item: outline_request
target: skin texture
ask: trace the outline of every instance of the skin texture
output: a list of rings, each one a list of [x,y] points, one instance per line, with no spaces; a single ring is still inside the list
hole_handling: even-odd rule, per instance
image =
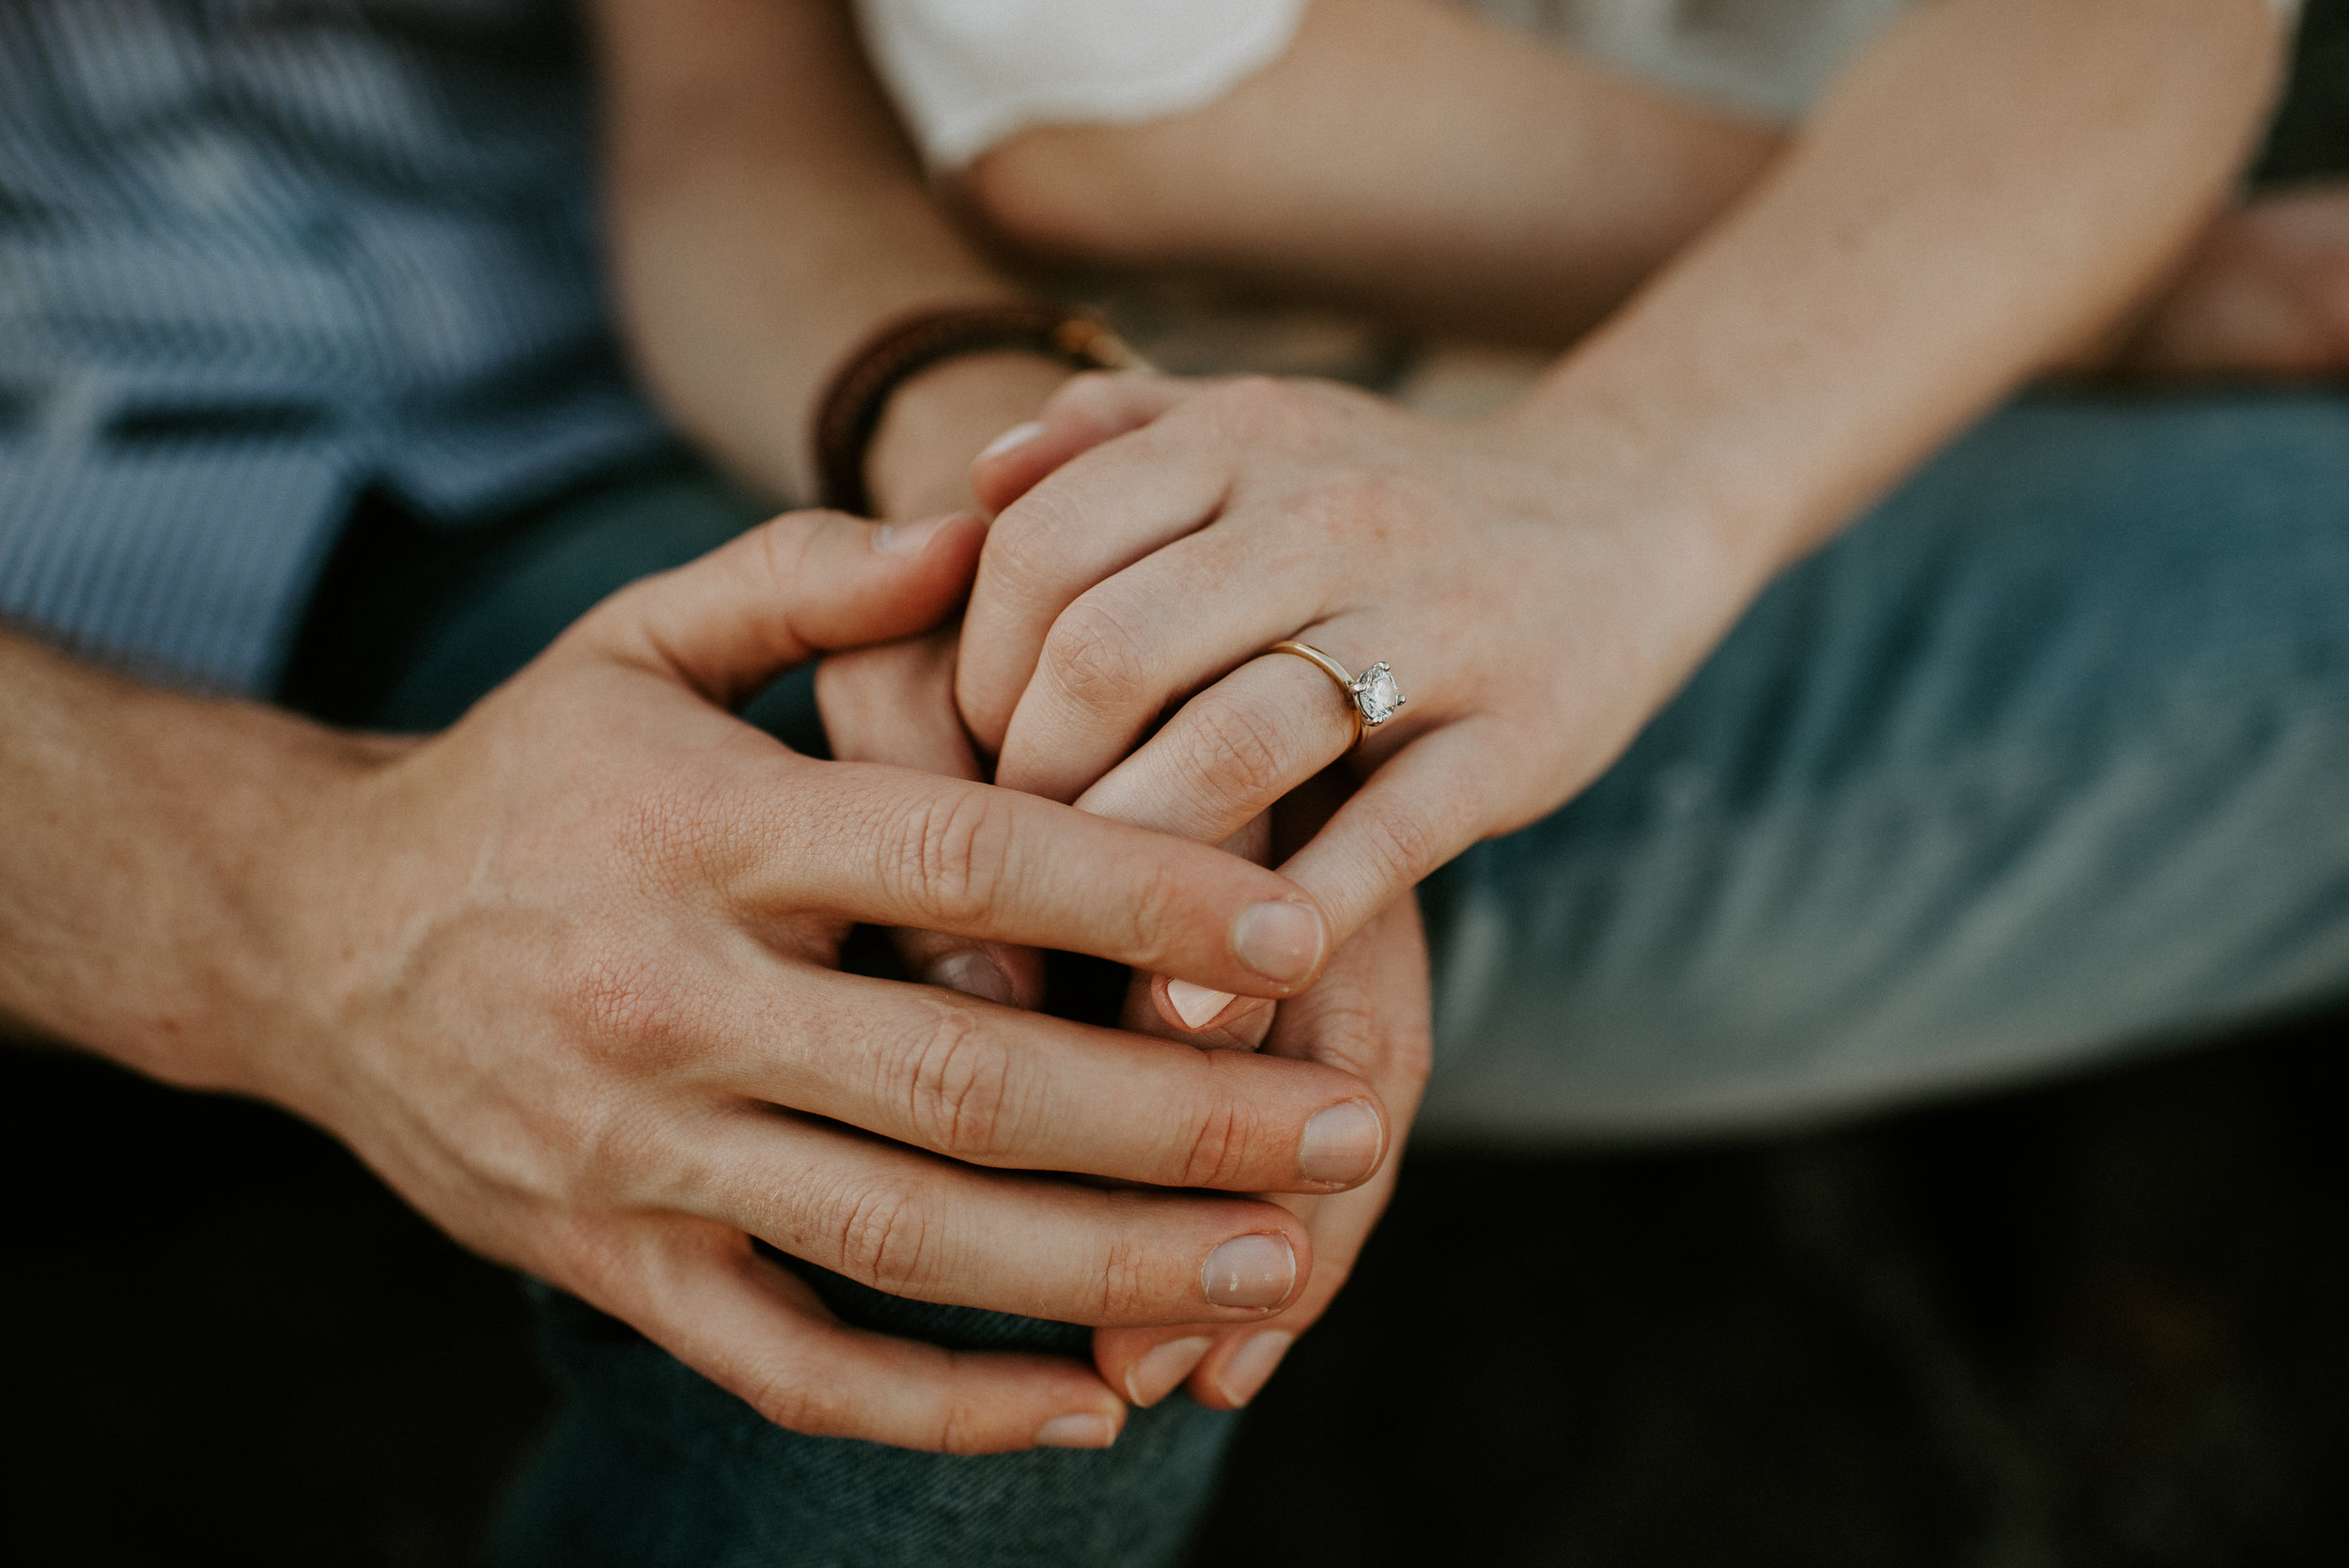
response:
[[[1138,972],[1120,1021],[1130,1031],[1208,1049],[1252,1051],[1319,1062],[1355,1075],[1375,1091],[1389,1118],[1388,1154],[1365,1186],[1335,1198],[1264,1193],[1305,1224],[1314,1248],[1314,1272],[1303,1292],[1266,1327],[1206,1323],[1140,1329],[1103,1328],[1096,1334],[1096,1362],[1104,1379],[1136,1405],[1153,1405],[1188,1381],[1192,1396],[1214,1409],[1244,1406],[1270,1375],[1287,1346],[1332,1303],[1392,1193],[1398,1162],[1391,1156],[1408,1131],[1429,1070],[1431,1041],[1428,963],[1415,900],[1394,902],[1339,949],[1319,982],[1300,997],[1273,1007],[1238,996],[1194,1026],[1170,1004],[1166,978]],[[972,776],[977,765],[967,736],[952,718],[953,634],[945,634],[828,658],[819,674],[818,694],[836,755],[888,760],[954,776]],[[1269,812],[1232,811],[1175,799],[1079,803],[1081,810],[1238,850],[1259,861],[1311,835],[1343,797],[1344,784],[1333,775],[1291,793]],[[1001,943],[974,944],[945,933],[908,929],[897,934],[910,964],[929,963],[939,983],[1013,994],[1022,1001],[1042,990],[1034,951]],[[976,988],[952,966],[975,960],[985,963],[991,984]]]
[[[2280,39],[2257,4],[2177,4],[2151,27],[2137,8],[2089,4],[2054,12],[2008,0],[1952,0],[1915,14],[1864,55],[1766,186],[1500,419],[1444,425],[1333,387],[1251,381],[1210,388],[1092,380],[1063,393],[1040,437],[981,466],[982,497],[1007,506],[990,536],[957,668],[961,712],[1008,784],[1066,800],[1128,791],[1210,792],[1221,737],[1272,735],[1320,678],[1296,660],[1269,659],[1230,689],[1209,685],[1281,637],[1301,636],[1354,667],[1391,658],[1413,703],[1361,751],[1370,779],[1291,866],[1350,930],[1465,845],[1544,815],[1605,767],[1777,569],[1834,530],[1921,456],[2026,378],[2118,318],[2220,199],[2271,86]],[[1258,803],[1327,766],[1335,753],[1297,748],[1259,758]],[[1124,762],[1159,711],[1196,691],[1170,723]],[[1579,606],[1562,635],[1549,607]]]
[[[1342,768],[1326,825],[1282,862],[1350,935],[1372,927],[1419,878],[1467,846],[1551,811],[1610,763],[1766,582],[1969,420],[2033,374],[2121,354],[2142,371],[2199,368],[2225,347],[2154,350],[2141,304],[2194,258],[2274,86],[2283,39],[2258,0],[2036,7],[2024,0],[1952,0],[1920,10],[1864,53],[1798,139],[1781,151],[1730,123],[1678,121],[1656,182],[1634,153],[1617,190],[1570,187],[1629,239],[1577,234],[1556,192],[1602,163],[1599,120],[1662,114],[1651,101],[1548,95],[1592,121],[1544,139],[1520,132],[1496,168],[1471,169],[1501,121],[1532,111],[1533,78],[1567,69],[1399,0],[1323,0],[1292,54],[1201,114],[1143,127],[1038,132],[979,163],[965,184],[979,210],[1033,252],[1143,270],[1201,270],[1373,303],[1407,318],[1568,341],[1629,296],[1514,409],[1475,424],[1443,424],[1327,384],[1080,378],[973,471],[981,504],[999,510],[957,647],[907,658],[899,700],[933,703],[950,673],[967,741],[952,767],[994,757],[998,783],[1215,842],[1332,768],[1353,736],[1321,673],[1264,646],[1300,636],[1355,668],[1391,659],[1412,701]],[[1318,1305],[1301,1301],[1258,1337],[1164,1327],[1103,1335],[1102,1368],[1138,1399],[1183,1382],[1208,1403],[1243,1403]],[[1464,79],[1496,84],[1481,100],[1443,96]],[[1210,1033],[1246,1024],[1238,1002],[1214,1016]],[[1154,987],[1163,1028],[1181,1023]]]
[[[966,207],[1007,250],[1046,265],[1207,277],[1315,303],[1344,302],[1408,326],[1562,349],[1592,328],[1756,188],[1796,141],[1785,130],[1741,119],[1693,99],[1626,80],[1569,50],[1497,28],[1434,0],[1314,0],[1289,50],[1206,110],[1129,127],[1040,127],[988,150],[956,182]],[[2069,370],[2155,378],[2302,378],[2349,370],[2349,187],[2331,182],[2248,201],[2220,213],[2124,320],[2061,357]]]
[[[1395,1134],[1371,1089],[1310,1056],[1209,1052],[1034,1016],[943,989],[840,975],[837,945],[855,922],[939,929],[972,943],[1078,950],[1260,999],[1299,996],[1333,959],[1330,919],[1296,886],[1242,858],[973,782],[795,755],[728,711],[777,670],[830,650],[924,633],[967,592],[984,529],[969,513],[888,525],[802,512],[609,600],[449,731],[426,738],[338,735],[253,704],[204,700],[120,680],[0,633],[0,1014],[9,1035],[71,1044],[173,1083],[265,1098],[327,1127],[454,1237],[619,1315],[775,1421],[805,1432],[970,1452],[1113,1440],[1122,1392],[1085,1368],[1049,1358],[955,1355],[845,1327],[751,1238],[904,1296],[1102,1324],[1258,1324],[1312,1288],[1312,1234],[1293,1213],[1248,1193],[1337,1194],[1371,1179]],[[598,16],[610,57],[614,244],[633,348],[680,420],[756,483],[796,485],[806,459],[790,440],[837,351],[903,308],[1003,287],[935,210],[869,95],[837,8],[612,2]],[[893,508],[967,492],[971,455],[1066,378],[1057,365],[1004,354],[922,377],[891,407],[871,475]],[[784,110],[720,88],[711,28],[740,21],[740,67],[799,70],[826,87]],[[805,189],[731,205],[726,193],[771,179]],[[1331,1110],[1358,1135],[1336,1144],[1308,1130]],[[751,266],[752,289],[717,287],[723,264]]]
[[[915,306],[1010,296],[1013,290],[942,215],[872,86],[840,7],[772,6],[758,0],[607,0],[600,12],[607,65],[613,241],[624,320],[645,376],[680,426],[751,482],[790,494],[805,484],[810,457],[773,433],[804,429],[820,378],[879,320]],[[1359,1068],[1390,1118],[1386,1148],[1398,1148],[1427,1065],[1425,965],[1415,920],[1398,914],[1331,956],[1327,997],[1276,1022],[1272,1010],[1199,1032],[1183,1028],[1163,1004],[1163,979],[1127,1011],[1126,1026],[1191,1049],[1268,1045],[1271,1053]],[[893,398],[874,444],[867,475],[884,516],[919,516],[971,505],[970,462],[1003,428],[1033,416],[1070,375],[1065,366],[1018,354],[959,358],[909,381]],[[953,655],[952,635],[825,661],[819,690],[833,753],[976,781],[984,772],[944,695]],[[908,926],[895,933],[912,973],[987,999],[1034,1007],[1043,1000],[1041,959],[1025,946]],[[1303,1299],[1326,1305],[1384,1203],[1385,1188],[1310,1226],[1318,1259]],[[1216,844],[1232,834],[1136,814],[1125,818]],[[1125,1389],[1127,1351],[1105,1338],[1101,1370],[1112,1388]]]
[[[1133,272],[1200,272],[1315,301],[1351,303],[1418,327],[1562,345],[1587,330],[1735,201],[1784,150],[1781,132],[1619,78],[1574,54],[1426,0],[1315,0],[1284,54],[1203,111],[1130,126],[1052,126],[1013,137],[961,172],[959,192],[990,230],[1029,259]]]
[[[968,1452],[1022,1447],[1068,1414],[1112,1436],[1121,1403],[1185,1378],[1210,1404],[1242,1402],[1331,1291],[1383,1195],[1424,1063],[1424,963],[1395,893],[1438,858],[1594,772],[1768,573],[2017,376],[2109,326],[2214,201],[2272,65],[2273,39],[2217,3],[2129,28],[2108,4],[2062,15],[1950,0],[1873,59],[1786,167],[1510,416],[1450,437],[1322,388],[1067,385],[1036,441],[974,471],[979,500],[1006,504],[966,646],[997,660],[965,689],[972,729],[1029,794],[894,768],[800,759],[726,716],[727,700],[795,658],[919,633],[952,609],[980,545],[975,520],[883,536],[849,520],[807,516],[612,601],[450,733],[423,741],[334,736],[259,708],[146,691],[0,637],[0,782],[15,829],[0,845],[0,1016],[176,1082],[265,1096],[327,1126],[459,1239],[582,1293],[792,1427]],[[1009,290],[935,210],[859,70],[838,7],[606,0],[613,255],[636,358],[679,425],[750,480],[784,494],[803,483],[805,411],[842,350],[901,309]],[[1586,706],[1532,717],[1493,706],[1524,684],[1447,670],[1384,605],[1345,604],[1406,676],[1412,722],[1361,754],[1371,783],[1342,803],[1309,797],[1250,827],[1338,753],[1311,732],[1273,754],[1247,743],[1333,706],[1293,659],[1224,693],[1189,764],[1134,744],[1141,691],[1104,690],[1091,779],[1006,737],[1068,606],[1225,516],[1242,493],[1272,534],[1362,518],[1389,542],[1490,525],[1575,603],[1623,603],[1567,650]],[[842,978],[829,963],[856,920],[944,932],[971,947],[1084,949],[1237,998],[1202,1038],[1267,1052],[1188,1050],[1138,1033],[1184,1034],[1153,982],[1120,1032],[1085,1031],[934,988]],[[1064,384],[1058,366],[999,355],[919,378],[893,403],[872,462],[877,492],[895,516],[960,501],[971,454]],[[1101,1324],[1099,1376],[1048,1359],[954,1356],[844,1328],[748,1244],[752,1235],[891,1290]],[[1236,1236],[1280,1236],[1295,1265],[1258,1305],[1217,1308],[1201,1296],[1206,1253]],[[1381,1119],[1359,1175],[1310,1180],[1300,1157],[1313,1115],[1360,1104]],[[1239,961],[1240,911],[1263,902],[1313,912],[1277,977]],[[1043,547],[1072,518],[1094,517],[1137,553],[1076,586]],[[1255,831],[1293,877],[1132,824],[1211,842]],[[1075,1171],[1234,1196],[1078,1187],[1020,1172]],[[1459,790],[1448,767],[1498,754],[1510,795]],[[1194,684],[1240,654],[1149,650]],[[1495,712],[1529,736],[1517,755],[1483,748]],[[1885,134],[1891,103],[1939,128],[1936,139]],[[1219,474],[1211,504],[1160,481]],[[1135,466],[1123,501],[1084,489]],[[2058,117],[1967,118],[2018,102]],[[1996,256],[1967,248],[2007,225]]]
[[[808,496],[816,470],[802,437],[830,372],[880,323],[919,307],[1018,299],[1020,293],[941,214],[863,64],[845,6],[740,0],[602,0],[595,8],[604,103],[606,210],[617,307],[638,370],[677,427],[749,484],[778,499]],[[1033,412],[1068,371],[1029,355],[998,355],[957,362],[909,383],[890,410],[872,454],[875,492],[894,516],[926,516],[970,504],[963,470],[988,439]]]
[[[124,685],[14,644],[5,647],[8,798],[43,828],[0,849],[0,1006],[30,1026],[176,1082],[264,1097],[325,1126],[458,1239],[622,1315],[702,1372],[795,1429],[974,1452],[1027,1446],[1055,1416],[1091,1415],[1112,1436],[1120,1401],[1085,1370],[1048,1358],[954,1356],[840,1327],[790,1274],[751,1251],[750,1236],[900,1295],[1106,1323],[1262,1320],[1311,1278],[1310,1236],[1275,1205],[1162,1188],[1336,1191],[1370,1176],[1385,1135],[1357,1148],[1342,1180],[1303,1167],[1307,1123],[1334,1106],[1378,1111],[1356,1077],[1311,1062],[1181,1049],[915,986],[840,976],[832,966],[849,923],[905,924],[1098,954],[1253,994],[1294,995],[1321,965],[1323,939],[1271,981],[1237,950],[1247,910],[1269,903],[1324,924],[1293,885],[1239,859],[980,784],[797,756],[728,715],[724,706],[817,648],[912,630],[954,602],[980,541],[969,519],[891,535],[860,520],[803,512],[612,598],[447,733],[417,741],[340,737],[247,705],[200,703]],[[1293,1262],[1246,1306],[1207,1306],[1211,1252],[1252,1236]],[[1112,1191],[1019,1172],[1082,1170],[1144,1185]],[[93,843],[112,850],[99,876],[77,852]]]

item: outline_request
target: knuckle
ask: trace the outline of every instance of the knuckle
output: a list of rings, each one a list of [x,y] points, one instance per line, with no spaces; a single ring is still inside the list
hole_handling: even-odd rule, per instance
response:
[[[1155,1283],[1154,1250],[1129,1237],[1115,1237],[1104,1250],[1095,1304],[1096,1320],[1103,1325],[1141,1321],[1151,1316],[1159,1303]]]
[[[797,596],[794,590],[810,581],[811,556],[824,522],[842,514],[802,511],[782,514],[753,531],[752,538],[761,580],[759,586],[770,604],[790,604]]]
[[[1367,1081],[1373,1081],[1385,1054],[1383,1030],[1371,997],[1355,987],[1330,988],[1312,1016],[1313,1043],[1308,1054],[1310,1060],[1343,1070]]]
[[[935,1452],[953,1454],[979,1454],[991,1452],[1000,1445],[988,1441],[991,1424],[977,1412],[957,1400],[944,1405],[929,1436],[928,1446]]]
[[[1013,1110],[1014,1087],[1010,1061],[999,1043],[964,1010],[940,1002],[927,1035],[912,1058],[905,1085],[909,1121],[916,1140],[934,1150],[974,1161],[992,1160],[1007,1153],[1018,1119]]]
[[[1095,426],[1122,418],[1132,399],[1128,375],[1097,370],[1081,373],[1063,384],[1046,403],[1043,415],[1048,421],[1060,416],[1074,416]]]
[[[840,1270],[886,1294],[907,1295],[918,1288],[929,1277],[936,1242],[924,1194],[914,1187],[881,1180],[864,1186],[848,1194],[841,1208],[832,1237]]]
[[[1225,1188],[1237,1185],[1243,1179],[1255,1141],[1254,1120],[1242,1110],[1242,1101],[1231,1094],[1221,1094],[1190,1125],[1188,1137],[1178,1151],[1174,1185],[1195,1188]],[[1210,1057],[1209,1066],[1219,1064]]]
[[[1138,640],[1109,608],[1095,598],[1081,598],[1062,613],[1047,638],[1043,658],[1044,668],[1063,695],[1088,711],[1105,712],[1128,709],[1150,697],[1149,666]]]
[[[1041,585],[1050,582],[1055,554],[1055,533],[1050,518],[1058,504],[1052,491],[1043,488],[1033,489],[1003,511],[990,527],[982,554],[982,573],[989,594],[1007,594],[1015,601],[1023,604],[1037,595]]]
[[[1005,509],[990,528],[983,554],[985,575],[991,586],[1023,599],[1040,597],[1066,576],[1070,555],[1065,540],[1084,527],[1083,505],[1066,483],[1055,483],[1049,476]]]
[[[721,883],[731,868],[726,847],[734,837],[740,809],[719,779],[681,768],[675,775],[646,784],[630,793],[621,801],[614,837],[625,868],[638,885],[647,891],[677,899]]]
[[[1446,820],[1475,820],[1460,812],[1466,801],[1448,799],[1414,810],[1392,802],[1373,817],[1364,847],[1378,873],[1393,886],[1416,880],[1426,874],[1440,857],[1443,846],[1439,823]]]
[[[746,1402],[765,1420],[784,1429],[810,1436],[851,1436],[844,1401],[820,1380],[811,1380],[797,1368],[774,1370],[754,1375],[741,1392]]]
[[[958,790],[926,799],[913,809],[894,838],[894,849],[880,873],[900,897],[936,929],[968,929],[983,921],[994,907],[1004,877],[1012,825],[1002,805],[984,790]]]
[[[1235,704],[1208,703],[1200,705],[1180,732],[1186,773],[1205,800],[1269,804],[1266,797],[1285,782],[1290,761],[1287,731],[1261,710]]]
[[[1195,914],[1195,892],[1170,855],[1157,855],[1124,867],[1119,882],[1126,896],[1116,901],[1113,913],[1106,912],[1098,929],[1105,944],[1114,943],[1114,951],[1128,955],[1128,963],[1155,973],[1164,968],[1167,960],[1181,951],[1200,923]]]
[[[1301,434],[1317,422],[1321,412],[1320,402],[1310,388],[1299,382],[1262,376],[1241,376],[1201,399],[1213,422],[1229,436],[1278,440]]]
[[[607,941],[597,944],[577,957],[558,1000],[573,1034],[604,1059],[669,1060],[682,1053],[693,1034],[694,991],[675,961],[662,962],[651,952]]]

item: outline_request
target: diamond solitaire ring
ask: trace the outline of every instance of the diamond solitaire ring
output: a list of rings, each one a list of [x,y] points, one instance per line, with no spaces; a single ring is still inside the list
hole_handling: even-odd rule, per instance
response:
[[[1407,701],[1385,660],[1376,663],[1357,678],[1330,655],[1301,642],[1290,640],[1274,644],[1265,652],[1291,654],[1312,662],[1336,681],[1354,713],[1356,722],[1355,745],[1359,745],[1365,730],[1386,723]]]

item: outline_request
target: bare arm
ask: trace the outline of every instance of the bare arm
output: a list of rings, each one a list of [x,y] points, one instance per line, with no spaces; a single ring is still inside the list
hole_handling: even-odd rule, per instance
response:
[[[340,737],[251,705],[172,696],[92,671],[9,635],[0,634],[0,795],[9,802],[10,831],[0,835],[0,1013],[24,1036],[76,1043],[173,1083],[223,1088],[240,1079],[224,1044],[273,990],[293,933],[263,867],[266,846],[286,843],[316,792],[366,763],[376,743]]]
[[[795,514],[608,600],[446,733],[417,741],[342,737],[256,706],[149,692],[0,638],[0,778],[12,815],[0,843],[0,1015],[171,1081],[264,1097],[324,1126],[457,1239],[620,1315],[778,1421],[803,1431],[971,1452],[1111,1442],[1121,1403],[1093,1374],[1049,1358],[958,1357],[842,1327],[750,1237],[899,1295],[1102,1323],[1257,1321],[1300,1295],[1311,1277],[1310,1233],[1275,1204],[1164,1188],[1337,1191],[1371,1175],[1388,1135],[1361,1080],[1317,1063],[1200,1053],[835,970],[848,923],[923,925],[1183,969],[1208,985],[1295,994],[1327,957],[1326,922],[1292,884],[1236,858],[986,786],[797,756],[727,714],[727,705],[817,648],[911,634],[957,600],[982,536],[974,519],[951,520],[917,536],[828,514]],[[1097,1170],[1158,1190],[1119,1194],[1024,1175],[1046,1169]],[[1333,1107],[1363,1134],[1331,1156],[1307,1124]]]
[[[1329,960],[1328,920],[1293,884],[1234,857],[975,784],[799,756],[732,717],[730,706],[782,668],[830,649],[913,636],[950,614],[968,583],[984,529],[968,516],[893,530],[820,512],[782,517],[707,558],[614,595],[447,732],[422,739],[341,737],[262,707],[148,691],[0,634],[0,1018],[173,1082],[264,1097],[324,1126],[454,1236],[619,1315],[775,1421],[803,1431],[964,1452],[1110,1443],[1123,1405],[1093,1373],[1054,1358],[957,1356],[844,1327],[751,1238],[900,1295],[1102,1324],[1259,1322],[1309,1288],[1312,1233],[1275,1203],[1184,1190],[1337,1192],[1368,1180],[1392,1138],[1361,1080],[1321,1063],[1186,1051],[919,986],[839,974],[838,944],[852,923],[931,927],[976,941],[1082,950],[1250,995],[1295,996]],[[857,247],[837,165],[786,166],[814,194],[776,205],[816,236],[812,277],[834,284],[764,340],[785,369],[742,393],[796,434],[815,376],[875,318],[972,279],[953,263],[892,270]],[[716,421],[741,412],[692,376],[708,318],[686,316],[677,394]],[[1112,1175],[1154,1190],[1112,1192],[1031,1176],[1053,1169]],[[630,34],[636,64],[692,57]],[[1031,392],[1060,368],[1014,359]],[[631,286],[662,309],[657,271]],[[969,450],[941,459],[959,489]],[[759,420],[709,432],[772,436]],[[1355,1131],[1332,1147],[1324,1112]],[[879,198],[878,232],[905,215]]]
[[[1053,127],[1020,135],[978,160],[960,183],[972,210],[1014,248],[1041,262],[1216,275],[1314,302],[1342,301],[1412,326],[1563,347],[1597,321],[1746,195],[1786,149],[1788,134],[1610,74],[1568,52],[1490,27],[1430,0],[1317,0],[1284,55],[1206,109],[1141,125]],[[2287,378],[2349,369],[2340,276],[2349,197],[2333,186],[2248,201],[2222,214],[2125,332],[2087,345],[2065,368],[2167,377]]]
[[[609,224],[619,309],[641,372],[678,427],[739,474],[780,499],[807,499],[814,486],[805,433],[825,377],[878,324],[916,307],[1019,297],[939,210],[864,65],[844,6],[825,0],[599,0],[597,10],[605,78]],[[970,504],[963,473],[987,440],[1028,417],[1068,371],[1049,360],[1006,353],[956,361],[909,383],[894,400],[874,447],[873,490],[885,510],[905,516]]]
[[[1418,325],[1563,344],[1591,325],[1725,210],[1782,150],[1783,135],[1605,72],[1567,51],[1499,29],[1428,0],[1315,0],[1289,50],[1205,110],[1130,127],[1072,126],[1031,131],[980,158],[962,182],[978,214],[1019,249],[1040,260],[1231,274],[1306,298],[1344,300]]]
[[[1289,868],[1353,926],[1468,845],[1550,811],[1607,767],[1781,567],[1851,520],[1864,504],[1999,396],[2110,327],[2223,199],[2279,76],[2285,29],[2263,0],[1939,0],[1891,30],[1847,75],[1785,161],[1739,206],[1501,418],[1468,427],[1427,420],[1339,388],[1249,382],[1202,392],[1088,380],[1071,386],[1037,438],[980,466],[981,491],[1004,503],[974,591],[957,679],[972,733],[1002,747],[999,780],[1108,811],[1137,793],[1219,800],[1244,815],[1327,765],[1352,737],[1319,675],[1294,659],[1251,659],[1275,640],[1301,635],[1354,668],[1391,659],[1412,705],[1357,754],[1370,779]],[[1216,736],[1272,737],[1241,766],[1210,767]],[[1163,706],[1230,671],[1124,761]],[[1298,715],[1327,714],[1326,733],[1309,737]]]
[[[2108,330],[2167,271],[2228,195],[2279,83],[2288,30],[2263,0],[1939,0],[1890,29],[1839,83],[1790,155],[1746,204],[1682,258],[1584,349],[1560,365],[1515,417],[1562,459],[1579,464],[1604,445],[1626,458],[1658,507],[1708,517],[1757,582],[1851,519],[1859,507],[2001,396]]]

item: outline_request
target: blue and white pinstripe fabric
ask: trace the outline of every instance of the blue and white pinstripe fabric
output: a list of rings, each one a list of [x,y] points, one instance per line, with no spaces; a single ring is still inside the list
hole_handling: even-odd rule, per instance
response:
[[[209,686],[257,692],[272,683],[309,583],[358,489],[379,482],[451,526],[557,488],[662,442],[661,423],[630,388],[610,336],[597,269],[588,89],[574,22],[559,0],[0,0],[0,615],[109,660]]]

